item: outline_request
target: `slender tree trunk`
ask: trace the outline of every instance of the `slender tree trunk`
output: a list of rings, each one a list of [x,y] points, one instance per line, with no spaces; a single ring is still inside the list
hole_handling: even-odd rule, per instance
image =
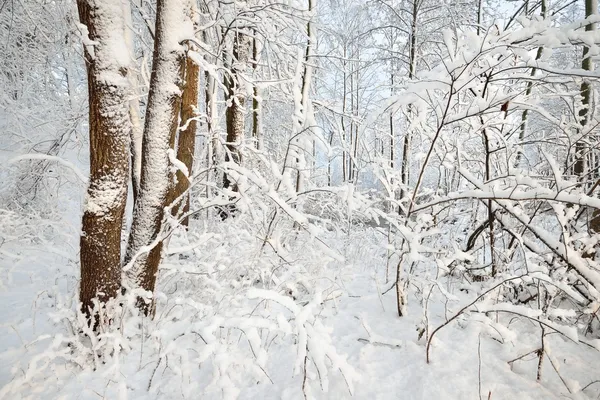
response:
[[[91,320],[93,313],[93,301],[97,298],[102,304],[118,295],[121,284],[121,230],[127,196],[131,126],[129,110],[130,84],[128,79],[129,65],[114,63],[115,45],[122,41],[126,25],[121,11],[121,0],[106,0],[95,3],[85,0],[77,0],[80,23],[87,27],[89,41],[97,44],[91,45],[84,43],[85,57],[88,79],[89,105],[90,177],[82,223],[82,234],[80,244],[81,277],[80,286],[80,299],[82,310]],[[95,324],[101,321],[95,318]]]
[[[351,119],[350,117],[349,136],[348,161],[348,180],[353,183],[354,175],[354,163],[353,154],[352,150],[354,145],[354,61],[349,61],[350,69],[349,73],[350,83],[350,110]],[[354,56],[352,48],[350,52],[352,59]]]
[[[132,89],[131,93],[132,95],[129,104],[129,112],[132,125],[130,152],[131,150],[131,179],[134,203],[139,192],[141,175],[143,128],[140,113],[140,107],[138,91],[139,81],[138,71],[134,69],[130,69],[128,76]],[[124,39],[128,49],[131,61],[134,62],[135,58],[135,51],[133,37],[133,30],[132,13],[130,0],[121,0],[123,13],[126,25]]]
[[[345,43],[344,45],[343,54],[344,58],[343,63],[343,97],[341,122],[342,132],[342,164],[343,182],[346,182],[348,179],[349,173],[348,175],[347,154],[346,149],[347,141],[346,137],[345,118],[347,95],[347,78],[346,67],[347,47]]]
[[[356,58],[357,59],[356,64],[355,92],[355,99],[353,117],[357,120],[354,124],[354,139],[353,158],[354,168],[353,181],[356,183],[358,180],[358,145],[359,127],[358,120],[359,110],[360,84],[359,86],[360,78],[360,50],[357,49]]]
[[[312,62],[312,50],[315,43],[314,32],[312,25],[312,17],[307,23],[307,35],[308,39],[304,58],[301,91],[301,105],[302,119],[298,125],[299,129],[305,128],[308,116],[309,108],[309,95],[312,77],[312,67],[310,63]],[[303,171],[299,168],[297,172],[296,187],[297,194],[303,190],[304,182],[307,178],[307,165],[302,165]],[[299,144],[298,142],[297,151],[306,154],[308,150],[305,145],[306,141],[302,140],[302,136],[301,132],[298,132]],[[313,10],[313,3],[317,0],[308,0],[308,10],[311,14]],[[301,163],[297,158],[297,166]]]
[[[591,87],[589,80],[584,79],[580,91],[582,98],[582,107],[579,112],[580,123],[582,127],[581,132],[585,127],[589,119],[590,111]],[[585,160],[586,156],[585,138],[581,138],[576,144],[574,170],[574,174],[581,180],[585,179],[586,169],[586,164]],[[584,46],[583,51],[582,69],[589,71],[593,70],[593,63],[589,54],[590,50],[588,46]],[[598,10],[598,0],[585,0],[585,13],[587,17],[597,14]],[[586,25],[585,30],[588,31],[592,31],[596,29],[596,23]]]
[[[205,73],[206,85],[205,99],[207,114],[207,126],[208,136],[211,143],[210,165],[214,168],[218,162],[221,148],[221,144],[218,132],[215,128],[217,123],[216,119],[217,113],[217,105],[216,101],[217,97],[216,90],[216,79],[207,72]]]
[[[332,160],[329,154],[328,155],[328,165],[327,178],[328,186],[331,187],[332,183]],[[329,142],[329,149],[331,149],[333,145],[334,132],[333,129],[330,133]]]
[[[263,148],[262,140],[261,111],[261,101],[259,101],[260,95],[261,95],[259,86],[255,82],[253,89],[253,124],[252,135],[255,142],[255,147],[259,150]],[[255,33],[253,40],[252,53],[252,60],[254,79],[257,79],[259,49],[259,43]]]
[[[409,79],[413,79],[415,77],[416,63],[416,41],[417,21],[419,9],[419,0],[413,0],[413,4],[411,28],[409,56]],[[405,189],[403,188],[409,185],[409,180],[410,162],[409,157],[411,136],[408,129],[404,137],[402,161],[401,166],[401,178],[403,187],[400,194],[400,198],[405,197]],[[409,105],[409,114],[411,109]]]
[[[240,165],[242,159],[242,155],[239,148],[244,138],[245,116],[243,110],[245,103],[245,96],[240,85],[241,81],[241,71],[248,62],[248,40],[246,36],[238,32],[233,47],[233,58],[231,68],[231,76],[226,77],[227,96],[228,106],[226,113],[226,126],[227,134],[226,143],[227,152],[225,155],[225,162],[232,161]],[[224,179],[224,187],[237,190],[234,184],[226,173]]]
[[[223,181],[217,178],[218,171],[216,167],[220,159],[221,151],[221,142],[217,127],[217,119],[218,111],[217,107],[216,78],[207,71],[205,71],[205,108],[207,116],[207,135],[209,143],[209,150],[207,156],[207,162],[210,167],[208,179],[211,179],[211,175],[214,174],[213,181],[218,182]],[[205,30],[201,33],[205,43],[210,43],[210,37]],[[216,63],[216,57],[206,55],[208,61]],[[207,198],[210,194],[211,190],[207,185]]]
[[[225,162],[233,162],[240,165],[242,161],[242,155],[240,147],[244,139],[245,117],[244,113],[245,95],[241,86],[242,78],[241,74],[248,62],[250,46],[249,38],[240,32],[236,32],[233,45],[232,57],[230,69],[230,73],[225,76],[226,95],[228,107],[226,111],[226,128],[227,132],[226,145]],[[225,173],[223,177],[223,188],[238,191],[238,187],[236,183],[231,180],[229,174]],[[221,218],[225,219],[235,211],[235,206],[221,209]]]
[[[495,235],[494,228],[495,217],[492,200],[488,200],[487,207],[488,212],[489,232],[490,251],[491,269],[491,276],[495,277],[497,273],[497,266],[495,254]],[[490,142],[487,130],[483,128],[482,133],[486,159],[485,168],[485,181],[488,182],[491,180],[491,154]],[[484,125],[483,117],[480,117],[480,121],[483,127]],[[485,98],[485,89],[482,94],[482,98]]]
[[[482,17],[482,0],[478,0],[477,17],[477,36],[479,36],[481,31]]]
[[[394,149],[395,145],[395,135],[393,119],[393,111],[390,111],[389,121],[390,129],[390,140],[389,138],[390,154],[389,165],[392,170],[394,167],[394,161],[395,153]],[[390,75],[391,82],[390,93],[393,97],[394,89],[394,72],[392,66],[392,71]],[[382,146],[382,155],[383,153],[383,144]]]
[[[390,169],[393,169],[395,164],[395,133],[393,123],[393,114],[394,113],[390,112],[390,133],[389,142],[390,154],[389,163]],[[392,88],[391,90],[393,95],[394,76],[392,70],[391,79]]]
[[[591,101],[592,90],[591,83],[588,79],[585,79],[581,85],[582,107],[579,113],[580,121],[583,130],[587,125],[592,116]],[[576,151],[577,161],[575,165],[576,169],[576,173],[583,181],[585,173],[585,150],[584,141],[580,140],[577,144]],[[600,233],[600,211],[596,209],[592,212],[592,216],[589,225],[589,229],[592,234]],[[584,47],[583,52],[582,69],[589,71],[593,71],[594,67],[592,59],[590,55],[590,48]],[[594,15],[598,13],[598,0],[586,0],[585,5],[586,17]],[[592,31],[596,30],[596,23],[585,26],[587,31]],[[598,166],[590,163],[589,167],[594,169],[595,177],[599,176],[596,170]],[[591,155],[592,161],[597,154],[595,150]]]
[[[189,177],[191,176],[193,164],[195,147],[195,140],[198,123],[196,119],[196,112],[198,97],[199,67],[190,57],[186,57],[185,61],[184,80],[184,86],[182,95],[180,119],[180,125],[177,143],[177,159],[185,165],[188,175],[186,176],[181,170],[177,170],[176,175],[177,182],[173,190],[169,203],[171,203],[188,191],[190,187]],[[173,204],[172,213],[175,217],[181,212],[185,214],[189,211],[190,201],[190,193],[187,193],[179,204]],[[189,218],[185,217],[182,221],[182,225],[187,227],[189,223]]]
[[[181,86],[183,67],[183,48],[179,43],[180,31],[189,24],[189,31],[193,32],[193,25],[185,10],[178,6],[180,2],[173,0],[158,0],[152,73],[146,113],[142,152],[142,173],[139,194],[134,206],[133,219],[126,256],[128,285],[150,292],[154,291],[158,267],[161,258],[162,242],[159,237],[161,231],[165,208],[173,176],[170,170],[172,166],[169,155],[173,148],[178,125],[178,118],[181,105]],[[146,299],[140,299],[138,306],[148,315],[153,309],[153,302]]]
[[[141,177],[142,151],[143,131],[143,127],[140,115],[139,104],[136,98],[129,101],[129,111],[132,124],[132,129],[130,150],[131,154],[131,178],[134,204],[139,192]]]
[[[521,117],[521,122],[519,138],[519,142],[522,142],[525,138],[527,128],[528,114],[528,109],[523,110]],[[515,166],[518,167],[520,166],[523,153],[520,147],[517,151],[515,162]],[[546,0],[541,0],[541,14],[542,18],[546,18],[547,7]],[[527,84],[525,96],[529,96],[531,94],[533,86],[533,82],[530,80]],[[539,47],[536,56],[536,60],[540,59],[543,53],[543,47]],[[530,74],[531,78],[535,76],[537,69],[533,67]]]

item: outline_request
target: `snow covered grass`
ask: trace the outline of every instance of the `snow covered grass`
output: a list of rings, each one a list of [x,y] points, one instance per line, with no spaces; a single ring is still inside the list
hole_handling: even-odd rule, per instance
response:
[[[28,225],[6,223],[3,234],[10,239],[0,249],[2,256],[2,345],[0,377],[0,398],[120,398],[124,399],[215,398],[337,398],[382,399],[409,398],[557,399],[566,396],[595,398],[599,391],[595,384],[581,390],[598,376],[590,366],[598,364],[600,353],[557,333],[545,336],[546,353],[539,384],[536,379],[541,332],[534,310],[491,301],[475,304],[437,332],[431,343],[431,363],[425,363],[426,336],[503,278],[467,286],[458,274],[447,274],[436,279],[437,264],[426,258],[413,268],[408,291],[408,316],[399,319],[396,314],[395,294],[385,276],[388,252],[387,229],[351,224],[348,229],[323,230],[317,238],[285,218],[275,217],[277,226],[265,244],[264,238],[269,219],[260,224],[248,214],[222,222],[213,217],[193,220],[189,234],[178,233],[171,238],[168,255],[161,266],[155,319],[137,316],[134,297],[121,299],[112,306],[113,325],[96,334],[88,330],[75,304],[77,268],[76,234],[56,222],[37,220]],[[22,221],[22,217],[4,212],[5,221]],[[569,321],[569,312],[559,317]]]

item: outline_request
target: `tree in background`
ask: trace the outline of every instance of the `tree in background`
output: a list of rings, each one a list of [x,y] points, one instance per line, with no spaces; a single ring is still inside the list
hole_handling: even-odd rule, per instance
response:
[[[183,76],[183,85],[179,121],[180,119],[180,125],[177,131],[175,147],[177,149],[176,154],[176,159],[183,163],[184,168],[177,168],[175,178],[176,182],[170,193],[169,199],[167,203],[172,207],[172,214],[176,217],[183,213],[184,216],[180,224],[187,227],[189,224],[189,217],[184,214],[189,213],[191,196],[190,191],[190,178],[192,174],[196,141],[196,136],[198,125],[198,116],[199,84],[200,72],[198,64],[188,54],[196,48],[189,42],[186,53]]]
[[[246,97],[244,84],[243,74],[250,58],[250,48],[251,44],[250,37],[240,30],[234,28],[230,54],[225,54],[229,71],[225,73],[224,81],[225,91],[225,97],[227,105],[226,116],[226,142],[225,161],[241,164],[242,160],[242,153],[240,148],[245,137],[245,101]],[[239,191],[235,183],[227,173],[224,173],[223,187],[235,191]]]

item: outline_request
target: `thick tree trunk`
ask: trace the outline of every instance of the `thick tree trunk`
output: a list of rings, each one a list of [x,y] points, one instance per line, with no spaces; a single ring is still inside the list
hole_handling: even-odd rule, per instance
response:
[[[178,125],[178,119],[181,102],[181,94],[180,87],[182,79],[183,61],[183,48],[179,42],[183,30],[189,31],[189,35],[193,35],[193,24],[178,0],[157,0],[157,10],[153,64],[142,148],[142,173],[139,194],[134,207],[133,219],[126,256],[128,285],[132,288],[140,288],[150,292],[154,291],[159,262],[161,258],[162,242],[159,237],[161,230],[167,198],[172,182],[171,164],[168,151],[173,148]],[[143,312],[149,314],[152,310],[151,302],[140,300],[139,305]]]
[[[80,288],[80,299],[82,310],[90,319],[97,310],[92,310],[96,298],[103,304],[118,295],[121,284],[121,230],[127,194],[129,167],[129,151],[131,128],[129,110],[130,84],[128,79],[129,65],[126,59],[115,58],[127,27],[121,13],[121,0],[105,0],[98,2],[77,0],[80,22],[87,27],[88,37],[84,41],[85,57],[88,79],[89,104],[90,164],[90,177],[82,223],[82,234],[80,244],[81,277]]]

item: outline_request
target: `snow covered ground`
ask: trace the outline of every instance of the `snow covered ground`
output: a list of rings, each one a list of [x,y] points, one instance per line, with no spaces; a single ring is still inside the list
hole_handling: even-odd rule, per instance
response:
[[[540,382],[535,382],[539,359],[535,352],[512,363],[508,362],[540,348],[540,324],[515,316],[466,312],[436,333],[431,346],[431,363],[426,363],[426,336],[479,295],[475,290],[462,291],[458,280],[442,279],[445,295],[424,275],[413,277],[409,291],[408,316],[399,318],[396,313],[395,292],[385,280],[387,236],[371,228],[356,227],[349,233],[329,232],[322,237],[330,251],[345,259],[323,256],[324,252],[307,233],[294,231],[263,246],[239,220],[225,223],[194,221],[188,237],[175,236],[170,243],[171,254],[162,264],[156,318],[152,321],[128,314],[120,320],[120,327],[90,340],[70,331],[69,324],[77,325],[74,302],[77,295],[77,233],[66,224],[32,218],[31,224],[10,224],[17,216],[4,212],[3,243],[0,249],[0,398],[125,399],[236,398],[245,399],[530,399],[597,398],[600,385],[585,386],[598,378],[599,352],[554,333],[546,336],[548,352],[543,361]],[[421,298],[429,298],[425,313]]]

